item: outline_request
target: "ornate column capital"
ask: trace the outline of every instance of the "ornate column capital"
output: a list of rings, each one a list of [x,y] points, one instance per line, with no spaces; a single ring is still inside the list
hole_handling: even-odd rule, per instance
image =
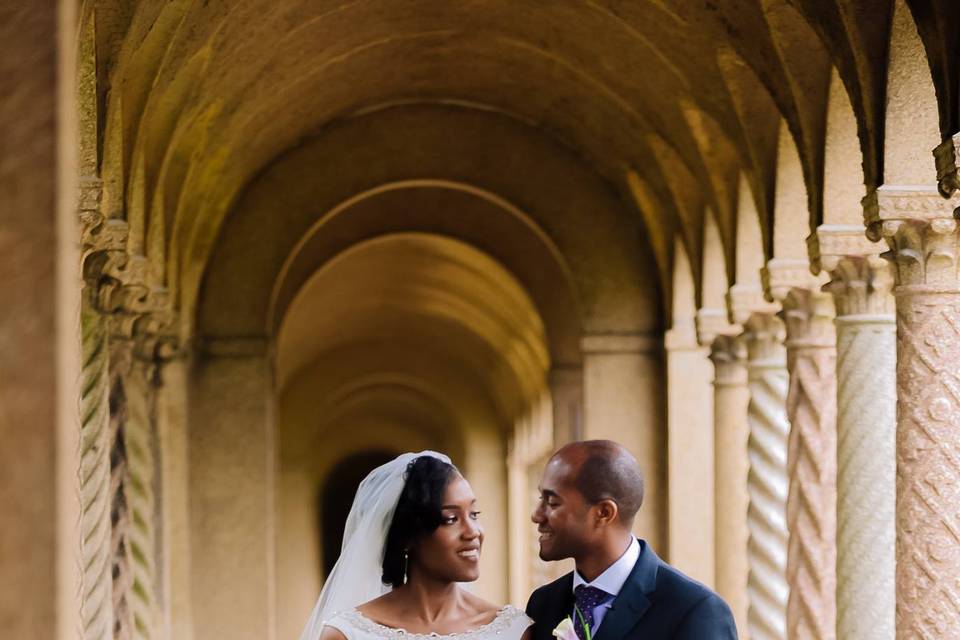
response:
[[[730,323],[727,310],[718,308],[702,308],[697,311],[695,320],[697,339],[700,345],[709,347],[718,336],[739,334],[743,329],[739,325]]]
[[[831,262],[829,272],[832,279],[824,287],[834,298],[838,318],[849,316],[893,316],[895,312],[895,304],[892,292],[894,277],[893,265],[878,254],[842,256]]]
[[[960,289],[960,231],[957,220],[957,210],[960,205],[960,193],[946,200],[932,187],[915,186],[901,187],[883,185],[863,199],[865,221],[868,227],[868,236],[874,239],[884,238],[891,250],[883,256],[894,262],[897,288],[896,293],[909,293],[913,291],[955,291]]]
[[[819,289],[825,281],[825,277],[814,275],[810,269],[810,262],[805,259],[775,258],[768,261],[761,271],[761,275],[765,296],[768,301],[782,303],[792,289]]]
[[[833,299],[830,294],[817,289],[791,288],[783,301],[783,309],[781,316],[785,322],[787,339],[786,343],[787,349],[804,348],[835,348],[835,334],[834,321],[835,313]]]
[[[742,335],[717,335],[711,343],[711,349],[709,357],[715,367],[715,378],[714,385],[719,386],[743,386],[747,384],[746,367],[747,349],[745,339]]]
[[[736,284],[731,287],[726,296],[728,308],[728,319],[732,324],[743,326],[753,313],[775,313],[779,307],[765,298],[763,288],[758,284]]]
[[[777,367],[783,367],[785,352],[784,342],[785,334],[785,328],[782,320],[773,313],[755,313],[750,316],[745,324],[743,337],[746,344],[748,358],[751,364],[767,361],[775,362]]]

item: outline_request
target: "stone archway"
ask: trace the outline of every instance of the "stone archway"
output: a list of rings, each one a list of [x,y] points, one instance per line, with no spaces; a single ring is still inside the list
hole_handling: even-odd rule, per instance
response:
[[[324,579],[330,574],[336,561],[342,543],[345,523],[358,487],[363,479],[370,471],[394,458],[398,452],[372,449],[353,454],[341,460],[330,472],[318,494],[317,510],[321,535],[322,572]]]

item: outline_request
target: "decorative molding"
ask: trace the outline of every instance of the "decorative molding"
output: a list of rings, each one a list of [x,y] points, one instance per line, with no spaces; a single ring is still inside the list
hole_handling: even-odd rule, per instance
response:
[[[761,278],[766,299],[772,302],[782,302],[793,288],[807,289],[819,289],[826,280],[824,276],[816,276],[811,273],[808,259],[785,259],[773,258],[761,270]]]
[[[867,238],[865,228],[861,225],[820,225],[817,229],[815,236],[815,253],[811,249],[811,265],[816,264],[815,274],[823,270],[830,272],[835,269],[838,261],[847,256],[857,256],[878,255],[883,251],[884,246]]]
[[[957,220],[940,218],[931,220],[891,220],[883,223],[882,232],[891,248],[885,255],[895,263],[896,286],[895,294],[899,296],[925,291],[929,289],[952,291],[960,290],[960,231]]]
[[[960,176],[957,175],[960,168],[960,158],[958,158],[957,149],[960,144],[960,131],[934,148],[933,153],[937,170],[938,191],[943,198],[950,198],[960,187]]]
[[[700,345],[710,347],[718,335],[737,335],[742,332],[742,327],[729,322],[729,315],[726,309],[714,308],[702,308],[697,311],[695,319],[697,340]]]
[[[715,367],[715,386],[744,386],[746,382],[746,366],[747,350],[745,340],[742,335],[717,335],[712,342],[709,356]]]
[[[581,348],[584,354],[652,353],[661,351],[663,347],[663,335],[653,332],[648,333],[604,333],[584,334],[581,339]]]
[[[835,334],[834,321],[835,313],[833,299],[831,295],[818,289],[804,289],[794,288],[789,290],[783,301],[781,316],[786,326],[786,345],[788,350],[797,348],[816,347],[833,349],[835,345]]]
[[[911,186],[881,185],[862,199],[864,220],[866,225],[868,238],[877,241],[883,238],[888,238],[895,233],[899,223],[910,221],[915,222],[932,222],[938,220],[954,220],[955,211],[960,205],[960,193],[945,200],[936,188],[921,185]],[[888,223],[894,224],[888,227]]]
[[[895,303],[892,293],[894,281],[894,267],[888,260],[876,254],[858,256],[854,255],[843,256],[832,261],[830,269],[831,280],[822,288],[833,295],[838,318],[856,315],[889,316],[892,320],[895,310]]]
[[[785,361],[785,350],[784,346],[785,328],[782,320],[773,313],[755,313],[750,316],[745,324],[743,337],[747,347],[748,359],[753,367],[761,362],[770,362],[779,363]]]

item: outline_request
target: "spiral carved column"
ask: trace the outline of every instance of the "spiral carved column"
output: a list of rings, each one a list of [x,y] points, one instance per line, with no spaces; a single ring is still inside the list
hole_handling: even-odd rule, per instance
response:
[[[865,201],[865,213],[871,237],[885,237],[896,265],[897,339],[897,505],[896,626],[898,638],[960,638],[960,518],[957,507],[960,502],[960,329],[960,230],[954,216],[960,197],[947,202],[933,189],[883,187]]]
[[[788,453],[789,490],[787,504],[787,523],[789,534],[787,561],[787,576],[790,592],[787,608],[788,637],[806,640],[827,640],[835,637],[836,545],[836,357],[833,301],[829,294],[803,288],[792,288],[783,301],[783,314],[787,329],[787,356],[790,383],[787,401],[787,410],[790,426]]]
[[[715,465],[715,511],[716,515],[715,558],[716,591],[731,607],[739,629],[746,629],[748,604],[747,591],[747,580],[749,569],[747,554],[748,529],[744,514],[748,511],[749,499],[747,484],[749,461],[746,454],[749,435],[748,411],[749,393],[747,383],[746,350],[741,338],[719,334],[712,342],[710,357],[715,366],[714,395]]]
[[[784,640],[786,636],[786,609],[788,594],[786,575],[787,530],[786,523],[787,473],[787,439],[789,430],[785,408],[788,385],[782,323],[774,314],[754,313],[746,323],[744,335],[748,351],[748,383],[750,394],[748,411],[749,433],[748,446],[749,468],[748,483],[749,503],[747,520],[749,532],[748,551],[749,574],[748,579],[748,627],[750,640]]]
[[[83,639],[88,640],[105,640],[112,637],[113,621],[111,563],[112,558],[110,484],[110,434],[108,397],[109,385],[107,338],[104,319],[85,302],[81,311],[82,355],[80,410],[81,428],[80,438],[81,548],[82,577],[81,578]]]
[[[895,638],[895,621],[896,379],[896,328],[893,297],[891,293],[893,274],[888,262],[875,255],[839,256],[823,262],[833,277],[828,287],[836,303],[838,411],[837,418],[837,637],[843,640],[853,640],[866,637],[887,640]]]

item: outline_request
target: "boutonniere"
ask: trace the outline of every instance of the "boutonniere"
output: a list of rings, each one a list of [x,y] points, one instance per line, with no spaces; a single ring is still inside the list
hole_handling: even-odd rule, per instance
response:
[[[566,616],[552,631],[552,636],[561,640],[579,640],[579,636],[577,636],[574,622],[570,616]],[[574,610],[583,631],[585,640],[592,640],[592,635],[590,627],[586,622],[578,608],[575,605]]]

